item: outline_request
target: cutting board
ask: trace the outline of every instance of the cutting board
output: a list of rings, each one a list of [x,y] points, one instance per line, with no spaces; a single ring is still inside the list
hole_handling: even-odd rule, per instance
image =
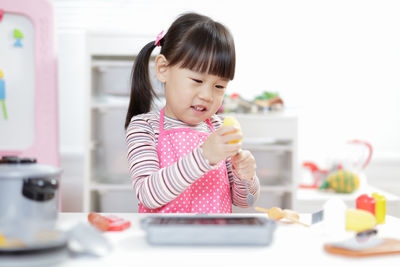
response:
[[[342,248],[327,244],[324,245],[324,250],[329,253],[352,257],[359,257],[374,256],[381,255],[396,254],[400,254],[400,240],[394,239],[385,238],[383,243],[375,247],[367,249],[361,250],[353,250]]]

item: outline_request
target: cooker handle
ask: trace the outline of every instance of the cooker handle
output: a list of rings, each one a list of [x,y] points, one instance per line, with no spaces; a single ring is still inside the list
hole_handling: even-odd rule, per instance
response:
[[[56,179],[52,178],[26,178],[28,179],[24,179],[22,192],[25,197],[32,200],[37,201],[47,201],[53,199],[55,195],[55,193],[58,188],[58,182]]]

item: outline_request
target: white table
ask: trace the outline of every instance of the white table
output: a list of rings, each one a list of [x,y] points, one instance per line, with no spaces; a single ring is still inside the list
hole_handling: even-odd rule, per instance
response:
[[[362,194],[367,194],[371,196],[374,192],[385,196],[386,200],[386,206],[387,214],[396,213],[400,212],[400,197],[388,192],[370,185],[365,186],[360,188],[354,192],[349,194],[343,193],[327,192],[315,189],[305,189],[299,188],[297,189],[294,209],[299,212],[306,213],[310,213],[315,212],[322,209],[326,201],[334,197],[342,199],[346,204],[350,208],[355,208],[356,198]]]
[[[383,266],[399,266],[400,260],[400,255],[394,255],[356,259],[330,255],[323,251],[323,245],[326,241],[326,236],[323,235],[321,224],[316,224],[308,228],[300,225],[279,224],[275,232],[273,243],[267,247],[219,247],[215,246],[199,247],[190,247],[152,246],[146,243],[145,234],[139,227],[139,220],[147,215],[139,214],[126,214],[117,215],[131,221],[132,227],[122,232],[108,232],[103,234],[110,240],[114,248],[111,254],[101,258],[91,257],[87,255],[73,258],[63,252],[55,256],[50,254],[40,255],[35,258],[25,260],[26,266],[45,266],[43,262],[50,262],[48,266],[76,267],[105,266],[109,267],[130,266],[144,267],[159,266],[222,266],[252,266],[256,265],[265,266],[334,266],[338,267],[355,266],[370,267]],[[400,239],[400,219],[388,215],[386,224],[378,226],[379,236]],[[67,229],[79,222],[87,222],[87,213],[60,213],[58,224],[61,229]],[[309,222],[310,214],[305,214],[300,216],[303,222]],[[61,264],[57,265],[53,262],[61,259],[65,260]],[[0,266],[20,266],[18,265],[1,265],[2,258],[0,256]]]

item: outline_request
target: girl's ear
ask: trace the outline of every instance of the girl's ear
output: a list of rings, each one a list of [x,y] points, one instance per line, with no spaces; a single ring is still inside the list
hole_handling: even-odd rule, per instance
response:
[[[155,73],[157,78],[161,83],[165,83],[167,79],[168,66],[168,62],[164,55],[160,54],[155,58]]]

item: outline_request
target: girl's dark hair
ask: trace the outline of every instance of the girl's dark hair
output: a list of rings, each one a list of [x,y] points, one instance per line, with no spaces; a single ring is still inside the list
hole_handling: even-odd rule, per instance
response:
[[[179,65],[179,67],[189,69],[193,71],[212,74],[226,79],[233,80],[235,71],[235,48],[233,39],[228,29],[224,26],[208,17],[194,13],[186,13],[177,18],[170,27],[168,31],[160,41],[161,49],[160,53],[164,55],[168,61],[169,66]],[[125,128],[127,128],[132,117],[139,114],[146,113],[150,111],[153,99],[156,95],[151,85],[149,75],[149,60],[152,52],[155,47],[155,42],[153,41],[142,48],[135,60],[132,72],[132,77],[130,101],[126,118]]]

